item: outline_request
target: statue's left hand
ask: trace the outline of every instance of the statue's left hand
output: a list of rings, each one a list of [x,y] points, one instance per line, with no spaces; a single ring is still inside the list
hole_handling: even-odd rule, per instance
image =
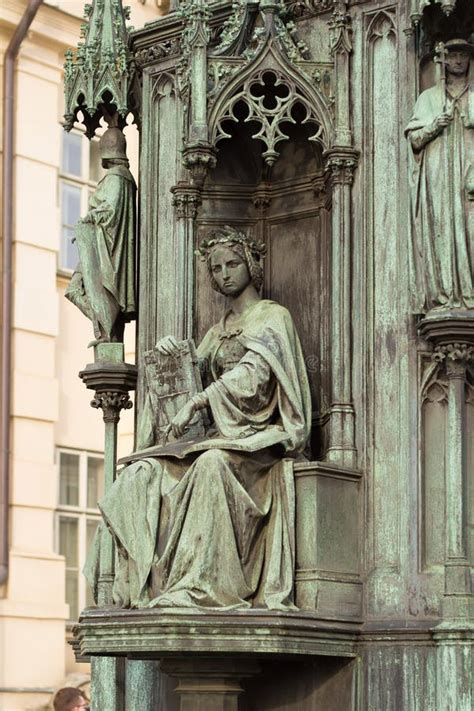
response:
[[[176,438],[181,437],[185,432],[187,427],[194,416],[196,408],[193,402],[190,401],[183,406],[175,416],[171,422],[169,427],[171,431]]]

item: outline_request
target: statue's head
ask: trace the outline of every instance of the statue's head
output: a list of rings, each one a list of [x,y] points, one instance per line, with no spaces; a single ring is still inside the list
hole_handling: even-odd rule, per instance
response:
[[[238,295],[251,282],[258,292],[263,284],[263,259],[266,249],[265,244],[256,242],[243,233],[230,226],[226,226],[211,233],[202,243],[196,252],[207,265],[212,287],[217,291],[226,295]]]
[[[104,162],[108,163],[110,161],[123,163],[128,161],[126,151],[126,140],[124,134],[119,128],[111,127],[106,130],[100,139],[99,145],[103,167],[108,167]]]
[[[445,43],[445,46],[448,51],[446,62],[446,69],[449,74],[456,76],[465,76],[468,72],[471,58],[474,53],[474,46],[465,40],[461,39],[451,39]]]

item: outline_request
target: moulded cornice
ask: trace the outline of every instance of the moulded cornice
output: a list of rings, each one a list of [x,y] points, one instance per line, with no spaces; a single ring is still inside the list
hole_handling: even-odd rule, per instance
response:
[[[211,612],[202,614],[189,612],[176,614],[152,609],[138,610],[117,609],[111,610],[96,610],[91,608],[84,611],[75,630],[75,650],[81,654],[134,654],[137,658],[141,651],[146,648],[148,657],[160,658],[189,650],[191,645],[194,653],[207,654],[217,653],[224,655],[244,654],[248,656],[269,654],[302,655],[334,655],[350,658],[354,656],[358,627],[357,623],[321,619],[314,614],[302,612],[296,613],[256,610],[228,613]]]

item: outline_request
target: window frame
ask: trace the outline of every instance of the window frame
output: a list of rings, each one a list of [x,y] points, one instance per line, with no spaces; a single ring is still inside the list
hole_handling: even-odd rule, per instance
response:
[[[57,273],[60,275],[71,276],[74,271],[75,267],[67,267],[62,265],[61,260],[62,253],[63,231],[64,224],[63,219],[62,184],[67,184],[81,189],[80,208],[80,216],[86,215],[89,199],[91,194],[96,188],[103,176],[99,176],[99,181],[95,181],[90,178],[91,166],[90,156],[91,152],[91,141],[99,142],[100,137],[96,136],[89,140],[81,140],[81,174],[80,176],[69,173],[63,169],[64,147],[64,142],[65,138],[68,134],[64,132],[64,128],[61,125],[62,137],[60,147],[60,156],[58,178],[59,231],[59,247],[57,255]],[[81,136],[81,139],[85,137],[85,130],[79,127],[75,127],[68,133]]]
[[[54,549],[60,556],[60,517],[66,517],[78,520],[78,526],[77,543],[78,547],[77,556],[77,594],[78,614],[86,607],[87,589],[87,582],[82,572],[87,558],[87,520],[101,521],[101,515],[98,507],[92,508],[87,506],[88,458],[98,458],[104,461],[104,453],[91,450],[82,450],[65,447],[56,446],[56,455],[57,482],[56,491],[56,503],[54,530]],[[78,505],[76,506],[60,503],[60,496],[61,474],[60,461],[61,453],[79,456],[79,470]],[[70,613],[67,624],[75,623],[76,619]],[[65,574],[68,568],[65,556],[63,556],[65,561]],[[65,603],[69,605],[66,599],[66,587],[65,590]],[[66,574],[64,580],[66,581]]]

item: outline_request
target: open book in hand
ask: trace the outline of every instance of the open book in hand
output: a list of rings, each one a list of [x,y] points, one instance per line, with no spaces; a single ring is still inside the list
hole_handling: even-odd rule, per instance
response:
[[[154,440],[157,445],[163,445],[174,440],[173,434],[167,434],[171,421],[178,412],[194,395],[203,390],[195,345],[193,339],[179,341],[179,354],[171,356],[162,354],[155,348],[144,354],[145,370],[145,376],[154,418]],[[180,441],[187,441],[205,436],[208,423],[206,410],[199,410],[193,417]]]

